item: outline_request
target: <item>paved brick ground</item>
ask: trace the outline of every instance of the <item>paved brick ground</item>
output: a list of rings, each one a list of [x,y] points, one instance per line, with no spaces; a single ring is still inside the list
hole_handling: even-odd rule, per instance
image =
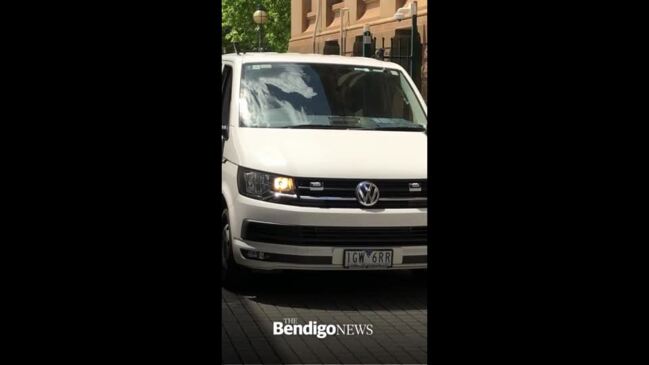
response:
[[[412,364],[427,364],[427,290],[426,283],[413,277],[410,272],[336,272],[313,273],[287,272],[278,274],[258,274],[254,276],[250,287],[234,292],[222,287],[222,363],[227,364],[276,364],[280,363],[301,364],[383,364],[387,363]],[[320,324],[373,324],[374,334],[370,336],[329,336],[324,339],[318,339],[314,336],[273,336],[272,331],[272,321],[282,321],[286,318],[297,318],[298,323],[306,324],[310,321],[316,321]]]

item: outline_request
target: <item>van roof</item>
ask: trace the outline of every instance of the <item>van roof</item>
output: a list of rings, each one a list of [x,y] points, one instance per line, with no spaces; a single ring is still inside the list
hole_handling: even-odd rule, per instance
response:
[[[231,53],[222,55],[222,60],[227,60],[239,63],[279,62],[300,63],[316,63],[339,64],[375,67],[402,68],[398,64],[365,57],[354,57],[335,55],[307,54],[295,53],[256,52],[251,52],[249,53]]]

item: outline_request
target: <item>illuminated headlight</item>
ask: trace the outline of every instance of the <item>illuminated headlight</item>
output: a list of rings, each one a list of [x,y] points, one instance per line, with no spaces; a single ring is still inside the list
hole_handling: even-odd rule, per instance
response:
[[[245,169],[240,167],[238,171],[238,181],[239,191],[242,195],[257,199],[269,200],[271,199],[295,194],[295,186],[293,178],[268,173]]]
[[[294,191],[293,178],[283,177],[278,176],[273,178],[273,189],[275,192],[288,193],[293,193]]]

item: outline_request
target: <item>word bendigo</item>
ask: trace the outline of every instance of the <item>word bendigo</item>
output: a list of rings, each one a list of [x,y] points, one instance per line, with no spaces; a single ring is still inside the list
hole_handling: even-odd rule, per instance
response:
[[[315,335],[318,339],[322,339],[328,336],[337,335],[373,335],[373,324],[344,324],[340,325],[326,324],[317,324],[317,321],[310,321],[306,324],[289,324],[277,321],[273,321],[273,335]]]

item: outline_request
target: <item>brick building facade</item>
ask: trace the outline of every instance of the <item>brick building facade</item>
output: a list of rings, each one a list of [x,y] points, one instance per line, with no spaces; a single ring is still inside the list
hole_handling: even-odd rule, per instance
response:
[[[409,51],[410,30],[412,21],[409,16],[400,21],[393,20],[393,16],[398,8],[405,7],[410,8],[411,0],[292,0],[291,5],[291,37],[288,48],[288,52],[311,53],[338,53],[342,47],[343,54],[349,56],[358,55],[360,40],[365,25],[369,25],[369,30],[375,40],[375,48],[385,48],[385,56],[396,55],[405,56]],[[422,46],[422,52],[421,88],[422,94],[426,99],[427,71],[426,67],[427,55],[427,1],[417,1],[417,26]],[[315,44],[313,38],[318,12],[318,4],[321,4],[320,15],[315,38]],[[343,12],[343,23],[344,27],[343,38],[341,43],[341,8],[349,9]],[[407,62],[403,60],[399,62],[407,69]],[[390,39],[395,39],[393,44]]]

